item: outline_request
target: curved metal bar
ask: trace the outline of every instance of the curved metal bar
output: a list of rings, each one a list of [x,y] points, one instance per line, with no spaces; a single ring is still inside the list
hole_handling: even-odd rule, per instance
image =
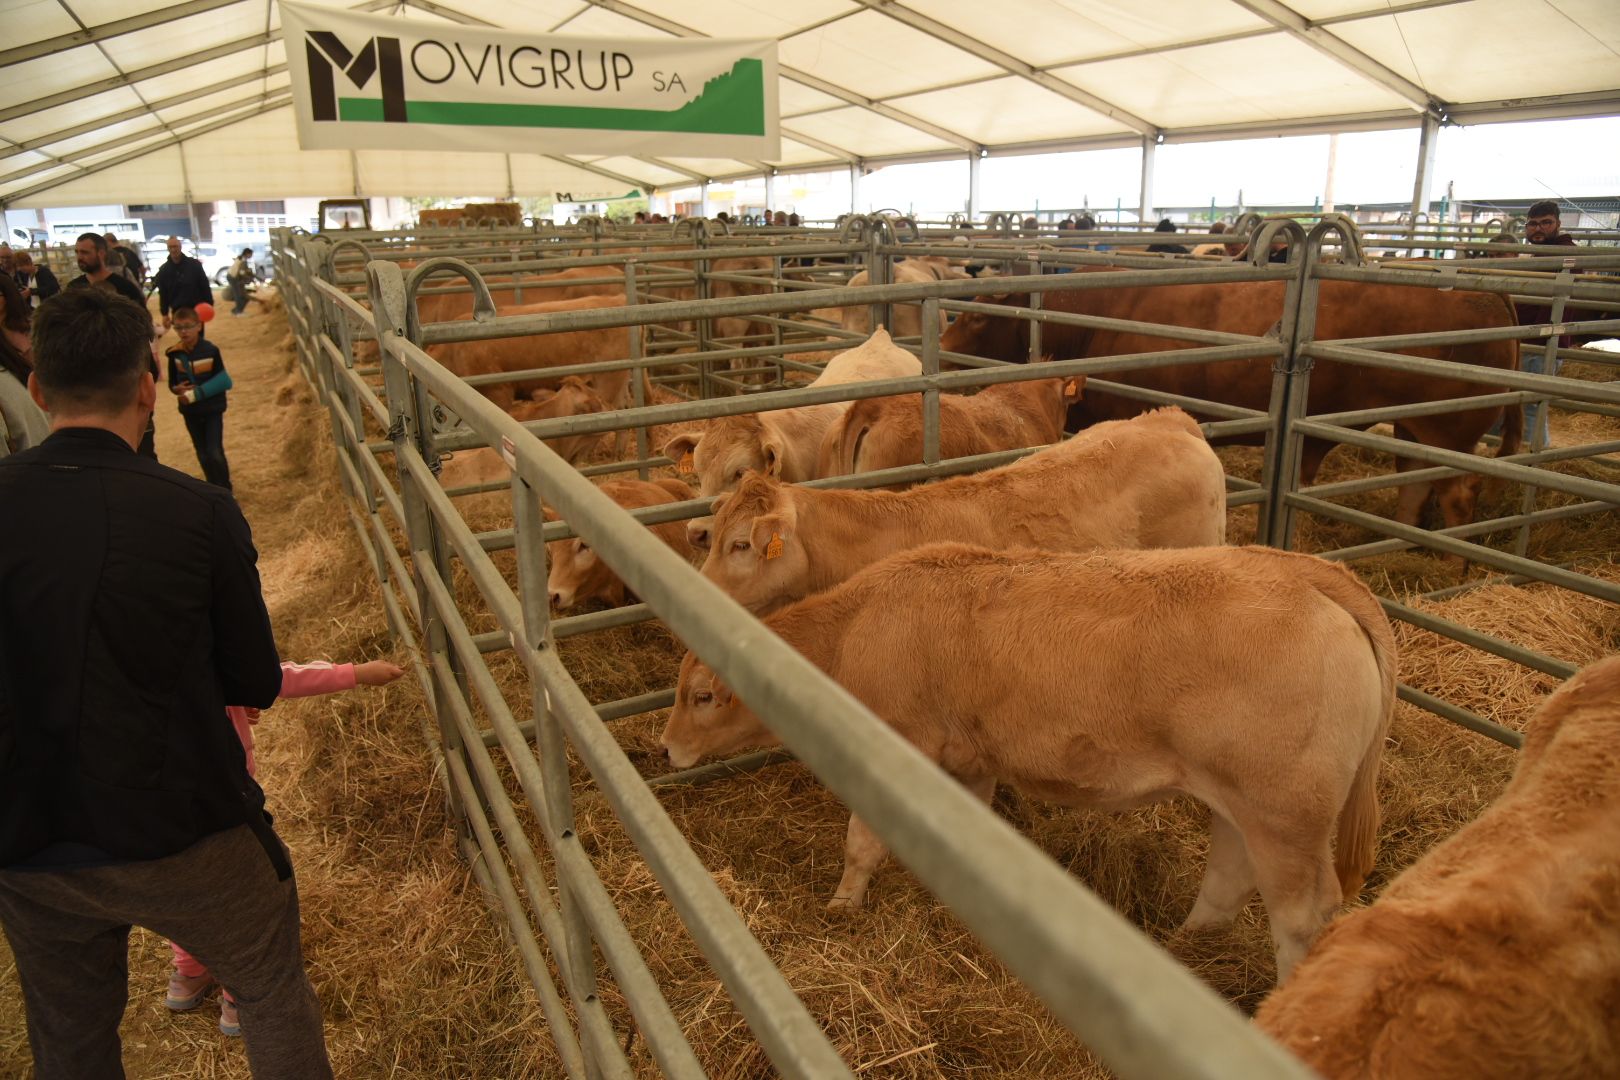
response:
[[[442,256],[429,259],[412,269],[405,282],[407,323],[404,331],[413,340],[420,340],[420,321],[417,301],[417,291],[423,281],[434,274],[443,271],[453,272],[466,278],[474,294],[473,318],[474,322],[488,322],[496,317],[496,308],[487,285],[478,271],[468,263],[458,258]],[[372,264],[368,264],[368,285],[373,275]]]
[[[1250,240],[1247,261],[1259,268],[1269,264],[1270,246],[1279,239],[1279,234],[1284,234],[1289,247],[1288,265],[1297,265],[1297,254],[1302,250],[1307,237],[1302,226],[1291,218],[1271,218],[1262,221]]]
[[[1337,233],[1341,239],[1342,259],[1345,264],[1358,266],[1365,265],[1365,255],[1359,229],[1351,218],[1343,214],[1334,212],[1325,215],[1310,231],[1306,238],[1308,244],[1320,249],[1321,240],[1329,233]]]

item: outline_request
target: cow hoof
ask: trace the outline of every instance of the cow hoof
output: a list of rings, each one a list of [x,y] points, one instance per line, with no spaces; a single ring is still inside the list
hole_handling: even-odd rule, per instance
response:
[[[848,912],[858,910],[863,907],[863,901],[859,898],[836,896],[827,903],[827,911],[832,912]]]

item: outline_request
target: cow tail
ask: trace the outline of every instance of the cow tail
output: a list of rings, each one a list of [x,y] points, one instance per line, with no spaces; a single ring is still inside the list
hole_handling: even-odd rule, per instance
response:
[[[1381,715],[1374,735],[1364,750],[1339,819],[1335,850],[1335,869],[1345,900],[1355,899],[1375,861],[1375,844],[1381,816],[1377,796],[1377,776],[1396,701],[1397,655],[1393,632],[1380,604],[1368,588],[1343,567],[1332,567],[1323,577],[1336,583],[1323,591],[1351,615],[1367,639],[1378,670],[1382,692]]]

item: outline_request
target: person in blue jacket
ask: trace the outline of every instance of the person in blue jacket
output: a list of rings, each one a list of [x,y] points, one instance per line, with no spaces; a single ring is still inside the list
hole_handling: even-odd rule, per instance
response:
[[[231,486],[228,464],[223,445],[223,417],[227,407],[226,393],[233,385],[217,346],[201,338],[201,321],[193,308],[183,307],[172,312],[172,326],[179,337],[179,344],[167,350],[167,379],[169,390],[179,398],[179,407],[207,481],[229,490]]]

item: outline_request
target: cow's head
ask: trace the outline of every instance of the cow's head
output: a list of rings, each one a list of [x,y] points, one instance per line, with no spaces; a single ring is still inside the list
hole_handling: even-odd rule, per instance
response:
[[[761,614],[805,595],[809,577],[809,556],[797,529],[798,518],[792,488],[762,475],[751,475],[715,509],[708,555],[701,569],[704,576],[730,594],[740,605]]]
[[[747,707],[718,679],[713,671],[689,652],[682,661],[675,702],[661,737],[661,743],[671,764],[678,768],[688,768],[706,757],[726,755],[750,746],[775,745],[780,742]]]
[[[1012,362],[1022,362],[1028,358],[1028,321],[1007,316],[993,316],[975,312],[965,312],[956,316],[940,340],[941,350]],[[974,298],[976,303],[1023,307],[1028,305],[1028,294],[1001,294]]]
[[[576,376],[570,376],[563,379],[557,391],[538,389],[528,398],[515,400],[507,411],[521,423],[608,411],[608,405],[586,381]],[[543,441],[571,465],[576,465],[590,454],[605,436],[603,432],[558,436]]]
[[[757,415],[741,415],[714,419],[701,434],[689,433],[678,435],[665,444],[664,453],[676,461],[683,472],[695,472],[700,496],[712,498],[734,489],[750,471],[772,476],[779,474],[783,466],[784,450],[780,434]],[[688,542],[698,549],[709,548],[713,517],[694,519],[688,523]]]
[[[583,538],[553,541],[547,544],[549,564],[548,591],[550,603],[558,609],[567,609],[598,598],[616,606],[625,602],[626,589],[621,579],[600,559]]]

